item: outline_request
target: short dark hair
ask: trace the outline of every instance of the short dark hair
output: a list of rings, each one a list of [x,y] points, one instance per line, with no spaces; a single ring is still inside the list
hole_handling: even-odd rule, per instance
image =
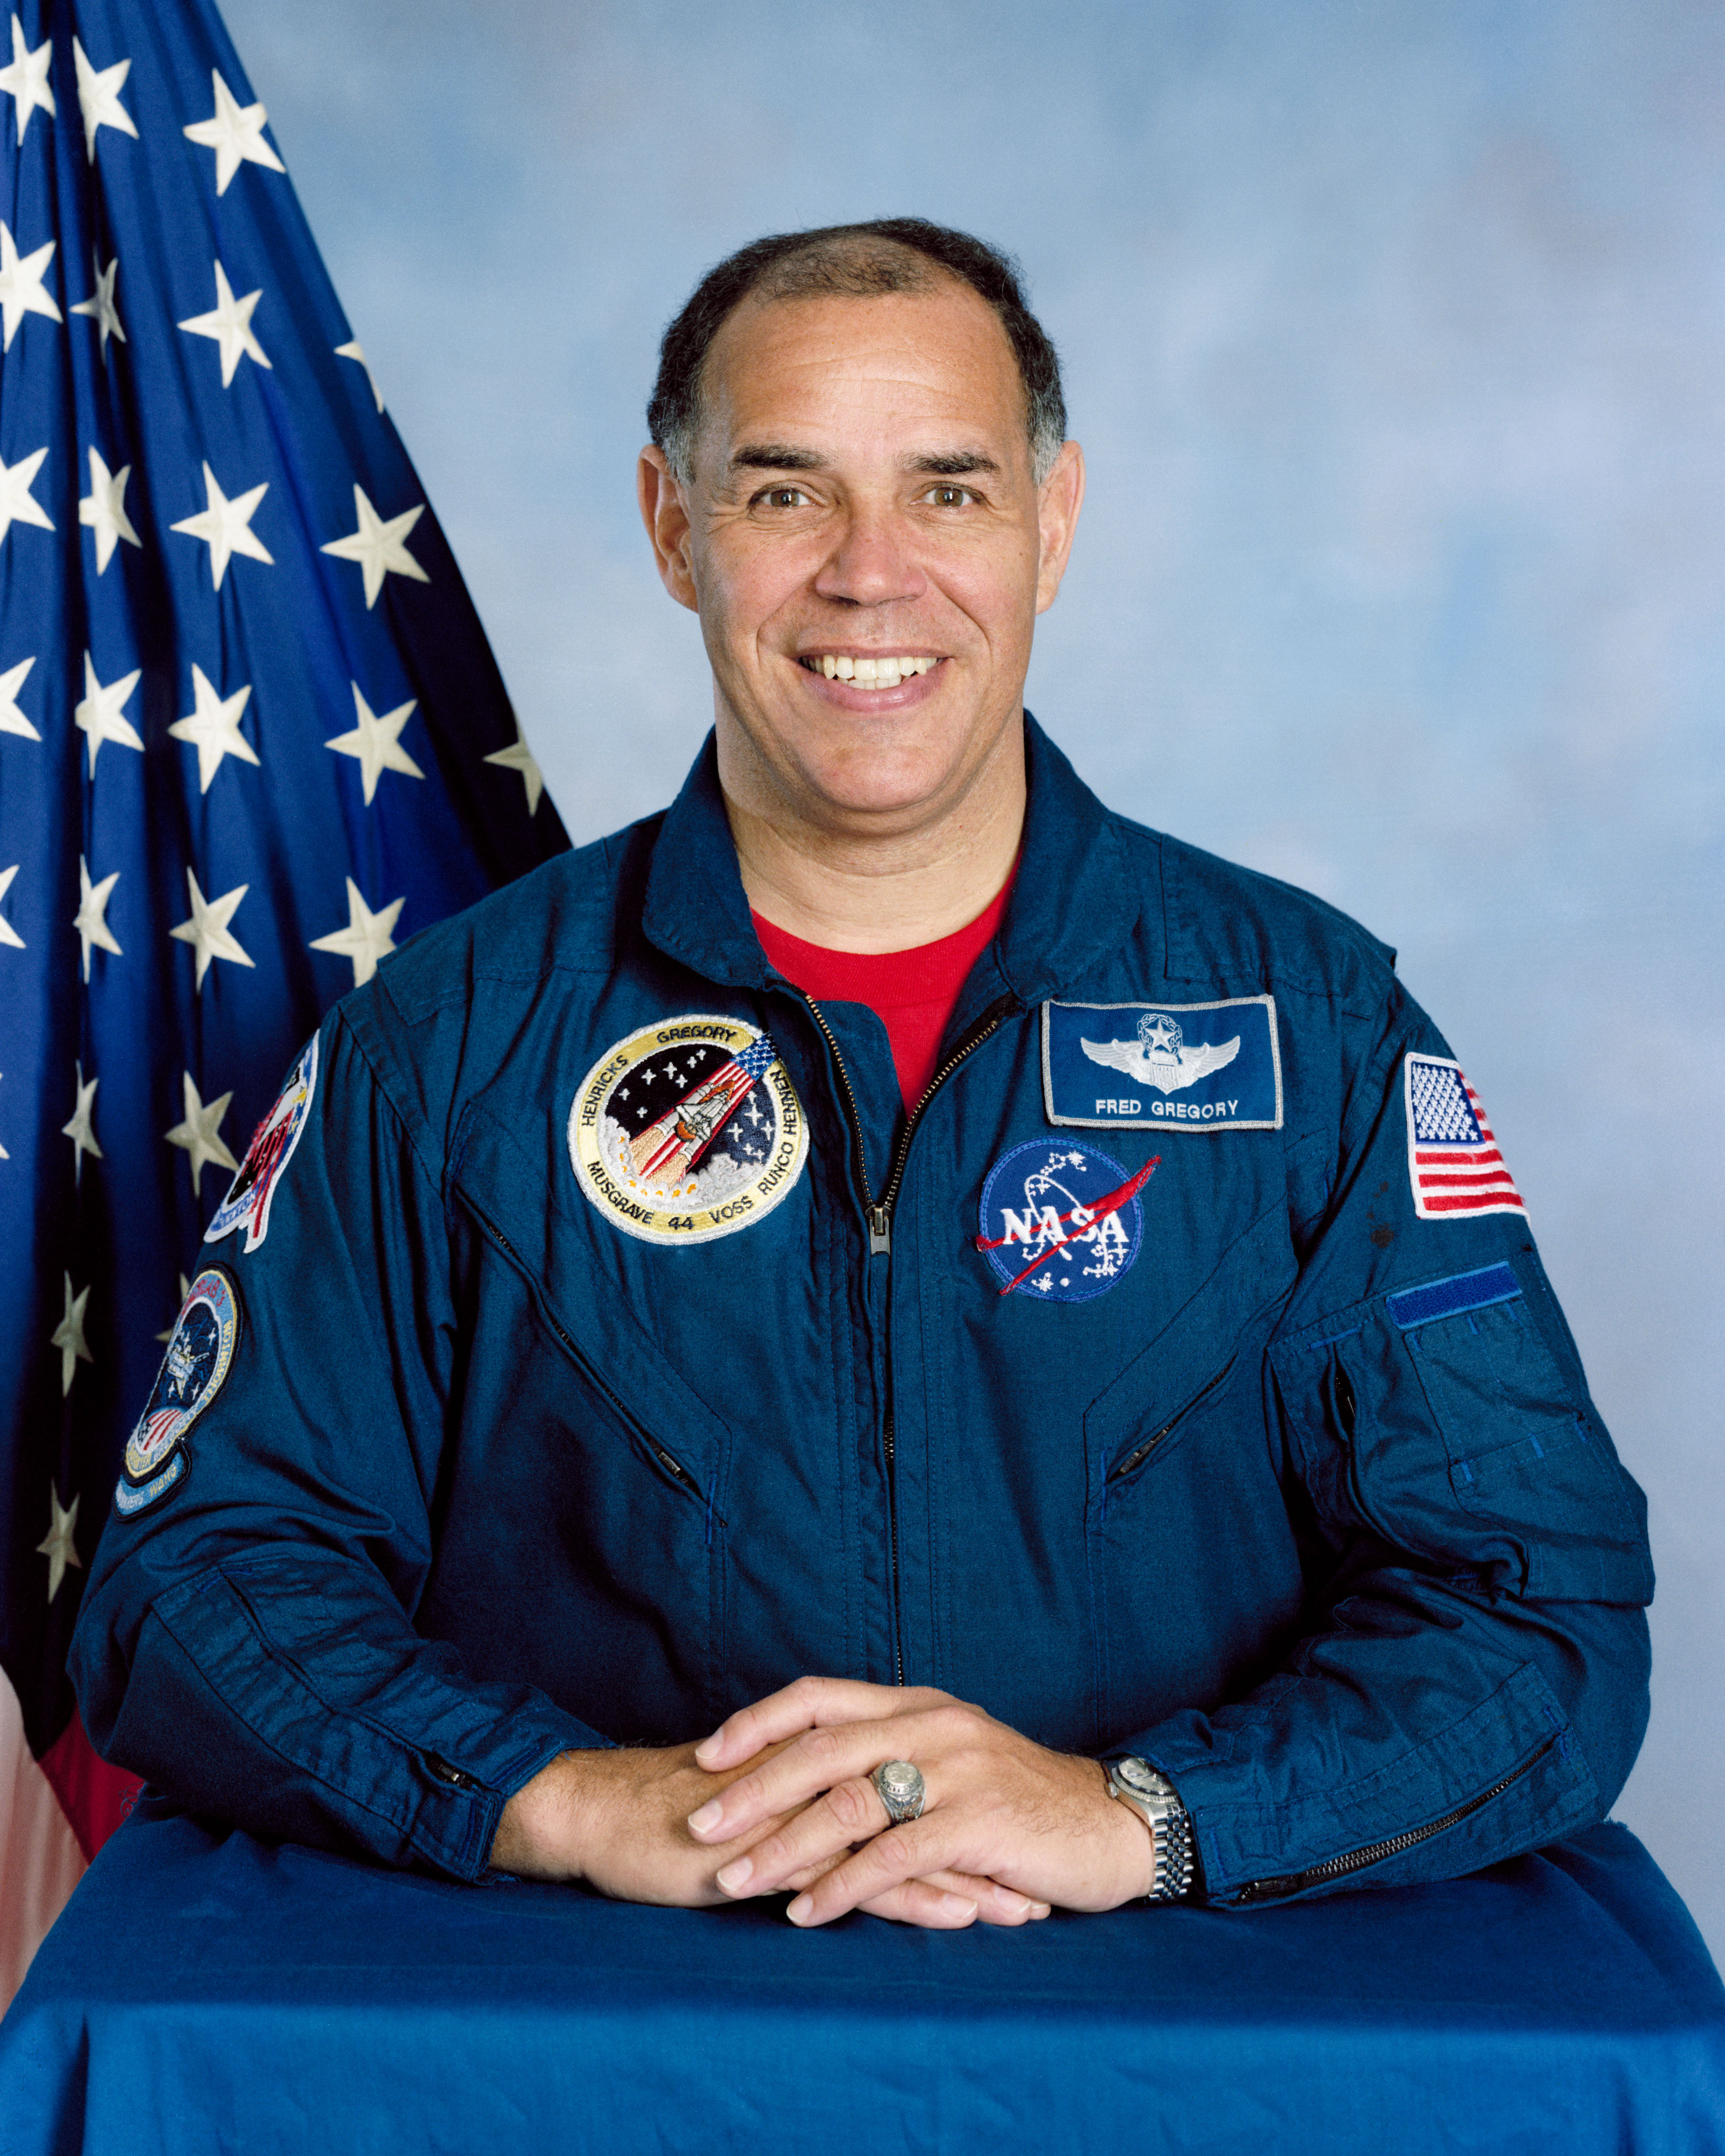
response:
[[[1046,476],[1066,436],[1066,415],[1056,350],[1024,300],[1019,266],[1012,257],[973,236],[916,218],[891,218],[765,236],[737,251],[708,271],[661,340],[659,372],[646,413],[651,436],[679,478],[690,478],[702,372],[713,339],[737,305],[753,294],[771,300],[829,295],[865,297],[926,288],[934,281],[927,264],[968,285],[995,311],[1012,349],[1024,389],[1033,467],[1038,483]]]

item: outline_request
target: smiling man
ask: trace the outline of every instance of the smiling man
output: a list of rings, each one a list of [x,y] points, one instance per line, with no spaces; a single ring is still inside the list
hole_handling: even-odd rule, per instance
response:
[[[1482,1105],[1378,942],[1323,904],[1108,813],[1022,709],[1033,629],[1066,568],[1083,490],[1053,354],[1004,258],[962,234],[896,219],[758,241],[711,272],[665,336],[640,504],[667,590],[699,615],[714,678],[714,732],[669,812],[550,865],[406,947],[327,1019],[213,1228],[182,1322],[192,1394],[140,1422],[85,1601],[74,1661],[85,1720],[113,1758],[251,1828],[472,1879],[499,1869],[684,1904],[788,1891],[798,1924],[861,1909],[936,1927],[1192,1897],[1235,1906],[1473,1870],[1599,1819],[1623,1782],[1645,1722],[1648,1564],[1640,1500],[1602,1430]]]

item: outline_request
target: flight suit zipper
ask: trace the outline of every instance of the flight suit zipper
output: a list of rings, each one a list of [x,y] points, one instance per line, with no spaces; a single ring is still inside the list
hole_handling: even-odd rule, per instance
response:
[[[1259,1880],[1243,1887],[1237,1897],[1240,1905],[1289,1897],[1398,1856],[1461,1822],[1504,1793],[1538,1763],[1551,1747],[1548,1743],[1510,1774],[1485,1792],[1424,1826],[1331,1859],[1298,1873]]]
[[[919,1119],[929,1101],[961,1064],[998,1029],[1018,1002],[1011,994],[999,998],[983,1012],[975,1025],[941,1063],[906,1120],[886,1183],[878,1198],[870,1198],[864,1133],[860,1115],[835,1034],[814,998],[798,991],[830,1053],[850,1130],[856,1186],[861,1194],[870,1240],[870,1256],[891,1256],[891,1215],[902,1181],[910,1144]],[[891,1614],[896,1684],[903,1686],[904,1670],[901,1617],[894,1424],[891,1400],[890,1337],[887,1388],[890,1399],[882,1424],[882,1458],[888,1496]]]

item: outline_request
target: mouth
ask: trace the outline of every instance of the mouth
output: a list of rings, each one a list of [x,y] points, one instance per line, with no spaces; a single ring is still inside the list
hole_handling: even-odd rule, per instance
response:
[[[855,690],[880,692],[897,688],[905,681],[928,673],[943,663],[940,657],[926,654],[828,653],[805,654],[797,661],[803,669],[830,680],[839,680]]]

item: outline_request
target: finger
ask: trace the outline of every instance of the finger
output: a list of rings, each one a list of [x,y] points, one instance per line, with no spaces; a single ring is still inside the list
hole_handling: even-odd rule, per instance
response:
[[[906,1709],[892,1716],[814,1727],[735,1779],[688,1816],[688,1829],[696,1840],[711,1845],[745,1835],[774,1815],[798,1810],[848,1778],[866,1778],[886,1760],[897,1757],[928,1763],[952,1748],[953,1732],[948,1722],[963,1712],[939,1695],[929,1695],[929,1709]],[[935,1803],[937,1777],[931,1775],[927,1804]],[[884,1811],[866,1830],[872,1834],[885,1824]]]
[[[778,1891],[813,1867],[825,1868],[879,1833],[891,1823],[872,1783],[858,1778],[840,1781],[815,1801],[724,1864],[716,1874],[716,1882],[728,1897],[741,1898]]]
[[[853,1855],[797,1895],[786,1911],[790,1922],[803,1928],[821,1925],[891,1891],[911,1878],[927,1878],[946,1868],[943,1860],[952,1853],[941,1845],[944,1837],[936,1821],[919,1820],[894,1828],[865,1843]]]
[[[688,1816],[688,1829],[696,1840],[711,1845],[745,1835],[772,1816],[798,1809],[849,1779],[865,1779],[886,1755],[879,1720],[838,1727],[822,1727],[807,1730],[793,1743],[740,1776]],[[859,1833],[872,1835],[889,1823],[884,1805],[871,1785],[859,1820]]]
[[[937,1887],[927,1881],[911,1879],[857,1907],[872,1915],[923,1928],[948,1929],[965,1928],[978,1921],[981,1912],[978,1903],[967,1896]]]
[[[993,1925],[1014,1928],[1042,1920],[1050,1913],[1050,1905],[988,1877],[952,1870],[943,1870],[926,1876],[924,1883],[977,1902],[978,1920]],[[795,1882],[799,1887],[814,1884],[813,1879]]]
[[[734,1713],[695,1749],[696,1762],[711,1772],[740,1764],[752,1758],[763,1745],[786,1738],[821,1723],[880,1718],[901,1710],[907,1697],[904,1690],[852,1681],[809,1676]]]

